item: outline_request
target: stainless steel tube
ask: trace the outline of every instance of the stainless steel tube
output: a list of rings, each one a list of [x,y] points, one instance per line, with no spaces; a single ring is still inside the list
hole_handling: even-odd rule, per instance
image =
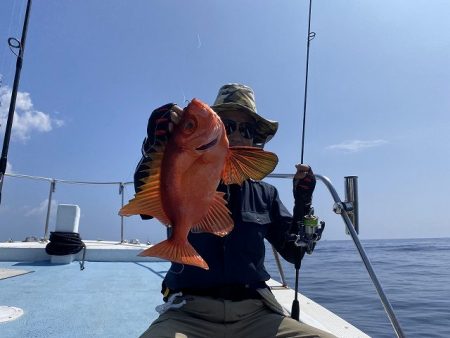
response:
[[[277,265],[281,281],[283,286],[286,287],[287,285],[287,283],[282,265],[281,264],[280,258],[278,253],[274,247],[273,245],[272,247],[273,252],[275,260],[275,261]]]
[[[352,205],[352,210],[349,212],[347,212],[351,220],[355,230],[358,235],[359,233],[359,212],[358,189],[358,176],[345,176],[345,198],[346,202],[350,202]],[[349,234],[348,229],[347,232]]]
[[[119,186],[119,193],[121,196],[121,206],[123,209],[124,203],[124,184],[122,181]],[[121,215],[121,243],[125,242],[124,241],[124,217],[125,216]]]
[[[53,178],[50,183],[50,188],[49,193],[47,210],[45,226],[44,235],[44,240],[48,240],[49,236],[48,231],[49,225],[49,221],[51,209],[52,195],[55,190],[56,184],[56,182]]]
[[[383,290],[381,285],[378,280],[369,260],[360,242],[357,234],[346,211],[344,209],[341,214],[341,215],[354,242],[362,259],[365,266],[375,287],[386,312],[396,333],[399,338],[403,338],[405,336],[396,317],[392,307]],[[331,182],[327,177],[319,175],[315,175],[316,178],[324,183],[330,192],[336,204],[337,203],[342,203],[339,196],[336,191]]]

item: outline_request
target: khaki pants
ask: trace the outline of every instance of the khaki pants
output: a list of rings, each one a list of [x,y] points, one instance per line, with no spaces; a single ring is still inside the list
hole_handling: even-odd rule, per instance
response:
[[[184,296],[187,303],[178,309],[171,309],[159,316],[141,336],[141,338],[153,337],[164,338],[240,338],[268,338],[275,337],[330,338],[335,336],[284,316],[271,310],[259,299],[253,299],[236,302],[206,297],[192,296]]]

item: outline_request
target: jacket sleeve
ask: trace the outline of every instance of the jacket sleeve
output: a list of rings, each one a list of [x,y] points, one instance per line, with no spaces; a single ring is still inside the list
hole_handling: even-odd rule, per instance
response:
[[[296,226],[294,226],[293,218],[292,216],[283,204],[279,198],[278,191],[274,187],[273,194],[272,205],[270,210],[272,222],[269,226],[266,236],[266,238],[275,248],[281,255],[287,261],[294,264],[298,255],[302,258],[305,252],[295,245],[296,233]]]

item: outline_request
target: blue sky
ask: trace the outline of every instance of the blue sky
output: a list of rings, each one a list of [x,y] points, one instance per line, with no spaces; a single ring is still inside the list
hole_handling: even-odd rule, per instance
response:
[[[83,181],[115,182],[131,180],[146,130],[148,116],[153,109],[168,102],[183,104],[194,96],[212,104],[220,85],[231,82],[245,83],[255,90],[259,114],[280,122],[279,132],[265,149],[276,152],[281,159],[275,173],[292,173],[300,155],[305,67],[308,1],[214,1],[34,0],[8,161],[10,173]],[[359,179],[361,238],[449,237],[450,231],[448,211],[450,142],[450,29],[448,1],[326,1],[314,0],[312,30],[317,34],[311,45],[305,160],[319,174],[329,176],[342,196],[344,176],[357,175]],[[77,204],[81,207],[80,233],[84,239],[120,239],[120,218],[116,215],[121,203],[117,185],[85,186],[58,183],[53,198],[50,230],[54,227],[56,205],[60,203]],[[49,183],[6,177],[0,209],[0,241],[10,238],[20,240],[29,235],[43,236]],[[20,37],[26,1],[1,0],[0,5],[0,116],[2,141],[14,73],[15,57],[7,47],[7,37]],[[324,186],[318,183],[314,202],[318,216],[327,221],[324,239],[347,239],[341,219],[332,213],[332,200]],[[133,217],[125,220],[125,238],[156,241],[164,236],[163,225]],[[293,207],[289,180],[268,179],[277,186],[287,207]],[[132,197],[132,188],[128,186],[126,200]]]

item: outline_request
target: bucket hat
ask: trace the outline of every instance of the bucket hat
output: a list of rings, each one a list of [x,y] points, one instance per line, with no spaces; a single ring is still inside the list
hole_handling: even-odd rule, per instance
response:
[[[246,113],[254,119],[256,123],[256,128],[253,141],[255,145],[263,145],[269,141],[275,134],[278,128],[278,122],[269,120],[264,118],[257,113],[254,93],[252,89],[245,85],[234,83],[224,85],[220,88],[216,99],[211,108],[220,116],[222,112],[229,111],[237,111]]]

